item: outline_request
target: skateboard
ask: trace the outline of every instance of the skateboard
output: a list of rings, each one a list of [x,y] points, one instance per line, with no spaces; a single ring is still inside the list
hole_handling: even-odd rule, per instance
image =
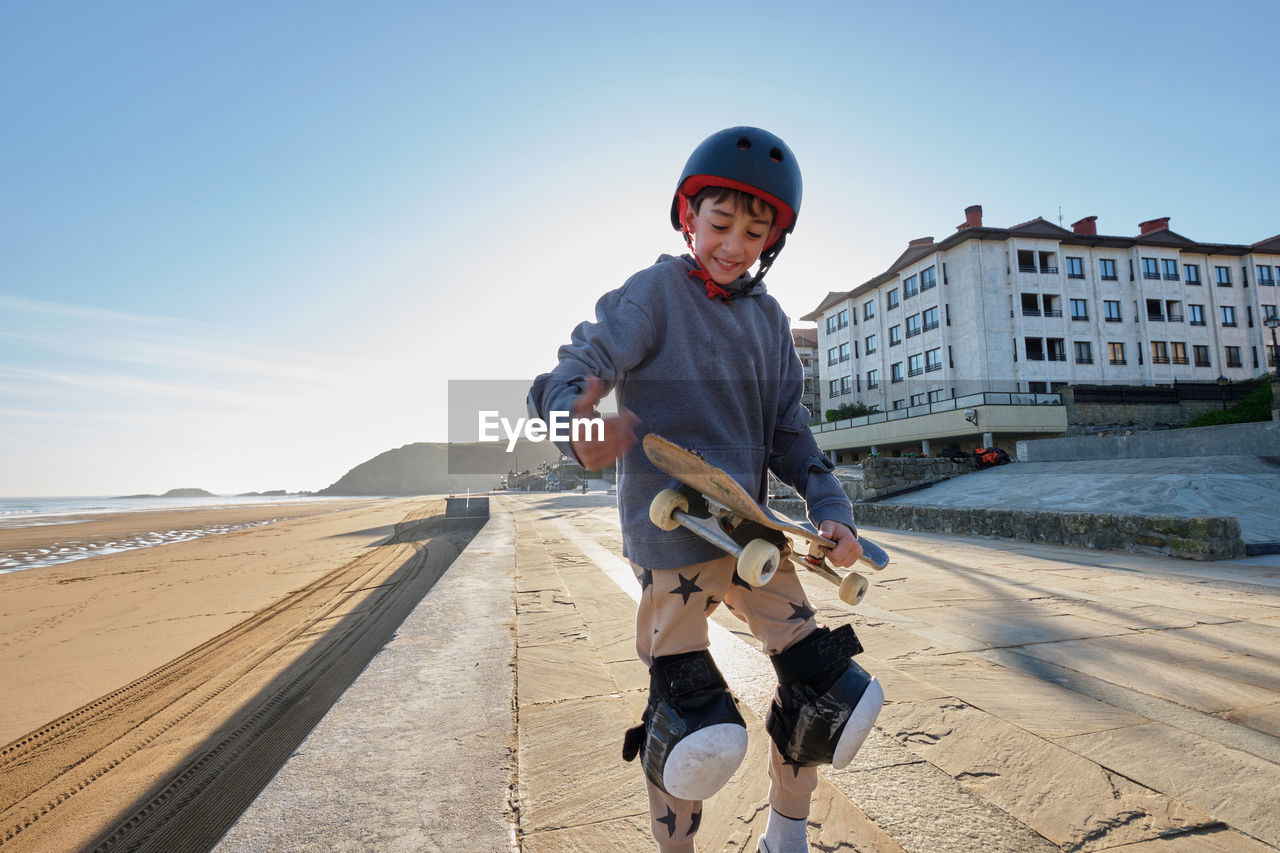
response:
[[[762,586],[770,580],[781,563],[781,551],[775,541],[754,537],[742,545],[732,534],[745,523],[753,523],[786,536],[792,541],[791,561],[838,586],[841,600],[852,606],[861,601],[869,587],[866,578],[856,572],[849,571],[843,574],[823,556],[822,549],[833,547],[835,543],[819,534],[809,522],[798,523],[758,503],[726,472],[711,464],[694,451],[681,447],[656,434],[649,434],[643,438],[643,448],[650,461],[660,470],[694,490],[704,498],[710,511],[709,518],[690,514],[690,496],[675,489],[663,489],[650,504],[650,520],[661,529],[671,531],[682,526],[709,542],[737,557],[737,573],[742,580],[754,586]],[[878,571],[888,565],[889,556],[874,542],[858,537],[863,552],[861,559]],[[799,555],[794,548],[804,542],[804,553]]]

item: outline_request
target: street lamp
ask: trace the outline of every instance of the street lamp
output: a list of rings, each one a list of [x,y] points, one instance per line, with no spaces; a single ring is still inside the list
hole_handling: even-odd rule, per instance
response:
[[[1220,375],[1216,381],[1221,390],[1222,411],[1227,411],[1227,387],[1230,383],[1229,379],[1223,375]]]
[[[1280,316],[1272,315],[1264,319],[1264,325],[1271,331],[1272,343],[1272,365],[1275,369],[1276,375],[1280,376],[1280,345],[1277,345],[1277,327],[1280,327]]]

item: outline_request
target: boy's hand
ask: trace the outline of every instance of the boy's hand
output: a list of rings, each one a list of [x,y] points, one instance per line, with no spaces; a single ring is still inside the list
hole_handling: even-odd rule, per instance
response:
[[[824,555],[834,565],[838,567],[852,567],[862,555],[862,549],[853,531],[846,525],[827,519],[820,524],[819,531],[821,535],[833,541],[837,544]]]
[[[571,446],[580,463],[589,470],[598,470],[611,464],[630,449],[636,442],[635,428],[641,422],[634,414],[624,408],[617,415],[604,418],[603,440],[595,440],[593,431],[584,430],[582,434],[593,438],[572,441]],[[604,384],[598,377],[588,376],[586,387],[575,403],[572,415],[574,420],[581,418],[589,419],[599,417],[595,407],[604,394]]]

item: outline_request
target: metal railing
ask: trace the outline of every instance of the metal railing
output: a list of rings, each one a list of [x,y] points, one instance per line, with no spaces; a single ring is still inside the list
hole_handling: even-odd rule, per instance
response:
[[[815,425],[812,429],[818,433],[869,425],[986,405],[1019,406],[1043,405],[1062,406],[1061,395],[1009,392],[984,392],[950,399],[931,402],[885,412],[880,412],[855,418]]]

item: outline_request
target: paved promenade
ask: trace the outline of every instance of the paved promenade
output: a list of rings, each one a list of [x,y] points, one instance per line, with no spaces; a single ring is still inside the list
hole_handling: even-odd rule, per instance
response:
[[[805,586],[826,624],[853,623],[867,650],[858,661],[883,681],[888,703],[866,745],[848,769],[823,773],[809,827],[814,851],[1104,851],[1179,853],[1280,850],[1280,557],[1210,563],[893,531],[866,530],[894,557],[859,607],[851,610],[818,578]],[[643,712],[648,672],[633,658],[634,581],[622,557],[614,497],[594,494],[495,496],[489,524],[218,847],[222,851],[308,850],[652,851],[640,769],[620,760],[622,732]],[[747,715],[753,749],[732,782],[705,807],[699,850],[753,852],[767,816],[763,717],[774,681],[770,665],[732,614],[716,611],[713,649]]]

